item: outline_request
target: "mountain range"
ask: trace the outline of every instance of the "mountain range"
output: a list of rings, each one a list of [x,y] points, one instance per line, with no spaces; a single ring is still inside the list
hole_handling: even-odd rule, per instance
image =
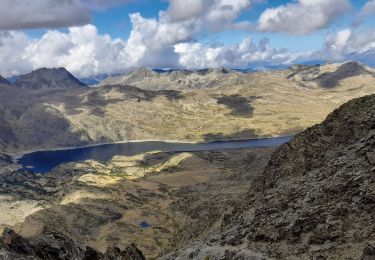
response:
[[[375,89],[375,79],[373,70],[355,62],[318,66],[295,66],[284,70],[264,72],[244,73],[223,69],[214,69],[199,71],[175,71],[159,73],[141,68],[124,76],[106,79],[99,87],[89,88],[64,69],[40,69],[18,78],[13,85],[1,84],[0,91],[0,150],[9,153],[18,153],[23,151],[133,140],[166,140],[207,141],[248,138],[294,134],[324,119],[329,112],[353,98],[373,93]]]

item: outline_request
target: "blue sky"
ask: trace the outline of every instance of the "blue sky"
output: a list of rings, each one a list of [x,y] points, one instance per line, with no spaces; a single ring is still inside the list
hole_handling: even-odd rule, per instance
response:
[[[255,39],[259,40],[264,37],[269,38],[271,42],[277,42],[277,46],[283,48],[287,48],[291,50],[300,51],[315,49],[319,48],[323,45],[325,33],[330,31],[334,31],[338,28],[351,25],[353,14],[359,11],[367,1],[365,0],[356,0],[351,2],[353,6],[353,10],[326,29],[306,35],[298,36],[293,36],[282,33],[262,33],[252,32],[230,31],[223,32],[207,36],[203,36],[199,39],[206,42],[213,39],[218,40],[224,44],[232,44],[238,42],[245,36],[249,35]],[[168,6],[168,1],[152,0],[145,0],[110,8],[104,11],[95,11],[93,18],[93,22],[98,28],[100,33],[107,33],[114,37],[128,38],[131,30],[130,20],[128,14],[138,12],[143,16],[148,18],[157,17],[160,10],[165,10]],[[287,0],[269,0],[267,2],[256,4],[243,12],[237,21],[249,21],[255,23],[263,11],[268,8],[284,5],[291,2]],[[375,19],[366,22],[375,26]]]
[[[296,36],[283,33],[267,33],[236,31],[226,31],[209,35],[205,34],[197,38],[203,42],[218,41],[223,44],[232,44],[237,42],[246,36],[252,36],[256,41],[265,37],[269,38],[271,42],[277,42],[277,47],[286,48],[296,51],[303,51],[319,49],[323,45],[326,32],[335,31],[337,28],[350,26],[352,22],[352,18],[355,13],[360,11],[367,1],[365,0],[356,0],[351,2],[353,9],[329,27],[306,35],[300,35]],[[132,29],[129,14],[139,12],[143,17],[150,18],[158,17],[159,11],[167,9],[169,4],[167,0],[139,0],[108,8],[105,10],[93,10],[92,22],[98,29],[100,34],[108,34],[117,39],[117,37],[127,39]],[[287,4],[293,1],[283,0],[269,0],[262,3],[258,3],[243,11],[237,21],[250,21],[255,24],[260,15],[265,9]],[[25,30],[31,37],[38,38],[45,34],[46,29]],[[375,19],[371,19],[361,26],[375,25]],[[66,28],[59,28],[60,31],[66,31]]]
[[[9,62],[0,65],[0,74],[16,74],[43,66],[65,66],[76,74],[85,75],[126,71],[140,66],[151,67],[176,67],[195,68],[225,66],[234,67],[245,67],[289,64],[314,60],[325,62],[339,62],[349,58],[354,58],[371,65],[375,63],[373,56],[375,52],[375,0],[205,0],[59,0],[19,1],[1,0],[0,8],[0,58]]]

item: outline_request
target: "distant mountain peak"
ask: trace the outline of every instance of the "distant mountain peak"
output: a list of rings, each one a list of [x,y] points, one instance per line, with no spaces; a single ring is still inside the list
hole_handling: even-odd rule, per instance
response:
[[[355,61],[349,61],[339,65],[335,71],[328,73],[324,73],[322,74],[318,77],[316,79],[321,87],[328,88],[332,88],[338,86],[339,82],[340,81],[344,79],[361,75],[368,75],[375,76],[374,72],[369,71],[367,67]]]
[[[364,75],[375,76],[375,72],[370,68],[365,65],[360,63],[356,61],[348,61],[341,63],[334,63],[322,65],[317,64],[315,65],[301,65],[303,64],[294,65],[288,68],[289,73],[287,76],[288,79],[293,79],[298,81],[309,82],[314,82],[321,87],[326,88],[334,88],[339,86],[341,80],[348,78]]]
[[[87,87],[87,85],[81,82],[68,71],[62,67],[57,68],[41,68],[24,75],[19,76],[14,84],[17,87],[24,89],[57,89],[76,88]]]

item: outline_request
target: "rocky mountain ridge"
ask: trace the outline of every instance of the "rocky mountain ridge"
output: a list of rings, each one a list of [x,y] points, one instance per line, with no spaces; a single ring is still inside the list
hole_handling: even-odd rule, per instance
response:
[[[144,68],[140,68],[125,75],[108,78],[100,83],[100,85],[116,84],[125,85],[133,85],[141,88],[150,90],[171,89],[200,89],[211,88],[216,89],[238,84],[247,84],[252,74],[259,74],[268,72],[257,72],[245,73],[235,70],[226,69],[226,68],[194,70],[173,70],[160,73]],[[287,69],[281,70],[269,71],[268,73],[279,75],[298,82],[310,83],[325,88],[333,88],[337,86],[342,79],[363,75],[375,76],[375,70],[357,62],[353,61],[348,61],[350,62],[322,65],[294,65]]]
[[[127,85],[133,85],[143,89],[152,90],[175,89],[175,90],[186,89],[213,89],[222,87],[223,85],[222,81],[226,79],[225,75],[229,73],[234,74],[231,76],[240,75],[240,73],[235,71],[229,70],[224,68],[214,69],[190,70],[172,70],[164,72],[157,72],[153,70],[145,68],[140,68],[130,72],[126,76],[111,77],[102,81],[99,85],[110,85],[114,84]]]

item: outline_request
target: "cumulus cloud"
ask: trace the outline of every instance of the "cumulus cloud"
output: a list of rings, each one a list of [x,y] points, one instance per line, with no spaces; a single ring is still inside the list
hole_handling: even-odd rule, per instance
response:
[[[68,32],[61,32],[53,30],[47,32],[39,39],[32,39],[22,32],[9,32],[0,34],[0,74],[7,76],[25,73],[40,67],[65,67],[79,77],[84,77],[103,73],[124,72],[141,66],[152,67],[198,68],[226,66],[231,68],[236,67],[245,67],[249,65],[278,64],[288,64],[298,59],[299,55],[290,53],[284,49],[271,48],[267,39],[263,39],[257,43],[248,37],[238,44],[210,47],[197,43],[176,41],[176,39],[186,39],[187,35],[183,33],[177,38],[162,38],[163,33],[157,33],[159,27],[156,21],[143,18],[137,14],[133,18],[135,23],[130,37],[127,41],[112,38],[108,35],[99,35],[95,26],[91,25],[69,28]],[[160,45],[155,43],[159,41]]]
[[[160,12],[158,18],[146,18],[138,13],[129,14],[132,28],[128,40],[113,39],[108,35],[100,35],[94,25],[88,25],[69,28],[68,32],[61,32],[49,29],[40,39],[30,39],[24,34],[20,32],[10,32],[6,44],[0,47],[0,52],[12,53],[15,59],[23,63],[23,67],[9,67],[4,61],[0,60],[0,72],[7,75],[27,72],[27,69],[33,69],[41,67],[50,67],[63,66],[79,76],[86,76],[96,74],[122,71],[142,66],[151,67],[180,67],[180,57],[182,53],[176,51],[176,44],[193,42],[196,36],[206,32],[219,31],[231,29],[246,29],[249,25],[245,23],[237,23],[236,21],[242,10],[250,7],[250,0],[210,0],[198,1],[192,0],[170,0],[170,5],[168,9]],[[125,0],[113,0],[109,1],[95,0],[61,0],[67,4],[81,6],[97,4],[116,4],[126,2]],[[12,41],[16,41],[16,37],[24,37],[24,46],[12,46]],[[185,2],[190,1],[188,6]],[[35,0],[42,2],[46,0]]]
[[[250,37],[245,37],[240,43],[228,45],[208,45],[194,41],[195,37],[207,32],[247,28],[248,24],[237,23],[237,19],[243,10],[250,7],[251,2],[247,0],[232,1],[228,0],[208,0],[202,1],[188,0],[170,0],[170,6],[165,11],[161,11],[158,18],[146,18],[137,12],[130,15],[131,24],[132,28],[128,40],[113,38],[106,34],[99,34],[97,28],[91,24],[80,26],[71,27],[65,32],[54,30],[48,30],[40,39],[34,39],[20,31],[0,32],[0,74],[7,76],[26,73],[34,69],[42,67],[65,67],[77,76],[84,77],[103,73],[124,72],[139,67],[152,67],[197,68],[216,67],[243,68],[241,67],[289,64],[310,59],[341,60],[354,54],[363,55],[375,52],[375,32],[357,32],[350,29],[342,30],[336,34],[327,36],[325,47],[321,51],[297,53],[282,49],[272,47],[267,38],[256,42]],[[291,5],[300,7],[309,4],[322,8],[325,2],[340,1],[335,4],[345,4],[346,0],[301,0]],[[126,0],[112,0],[106,4],[117,4]],[[188,1],[189,10],[184,10],[182,3]],[[78,3],[77,0],[67,0],[67,3]],[[336,12],[324,10],[325,14]],[[84,0],[80,0],[79,4],[85,4]],[[99,4],[105,1],[95,0]]]
[[[234,23],[235,20],[245,8],[249,8],[251,4],[250,0],[238,0],[234,1],[228,0],[170,0],[170,6],[166,11],[161,13],[161,22],[174,23],[178,22],[183,23],[185,26],[197,29],[207,29],[213,31],[219,31],[225,29],[250,29],[252,25],[248,22]]]
[[[23,55],[25,49],[29,43],[29,39],[27,35],[23,33],[17,32],[0,32],[0,73],[7,76],[17,74],[20,72],[30,71],[31,67],[27,59]]]
[[[176,53],[180,54],[179,64],[184,67],[193,69],[198,68],[217,67],[242,68],[250,66],[279,64],[290,64],[306,55],[298,52],[293,54],[284,49],[271,48],[269,45],[268,39],[264,38],[257,43],[253,41],[250,37],[246,37],[239,43],[228,46],[214,47],[207,47],[200,43],[182,43],[175,46]]]
[[[343,61],[348,59],[361,61],[368,64],[373,65],[375,64],[375,30],[363,30],[355,31],[352,29],[346,28],[348,29],[341,30],[334,34],[327,35],[325,42],[325,46],[322,50],[315,52],[312,56],[312,58],[318,58],[331,61]]]
[[[312,32],[316,30],[324,28],[331,23],[333,19],[341,15],[350,9],[351,6],[348,0],[299,0],[295,3],[291,3],[274,8],[266,9],[261,15],[258,21],[258,30],[266,32],[283,32],[293,34],[304,34]]]
[[[126,42],[120,39],[113,39],[108,35],[99,35],[95,26],[91,25],[87,25],[82,27],[71,27],[67,33],[60,32],[55,30],[46,32],[40,39],[32,39],[22,32],[9,32],[0,34],[0,73],[7,76],[12,75],[22,74],[41,67],[64,67],[73,72],[78,76],[87,76],[102,73],[110,73],[125,70],[129,67],[126,52]]]

